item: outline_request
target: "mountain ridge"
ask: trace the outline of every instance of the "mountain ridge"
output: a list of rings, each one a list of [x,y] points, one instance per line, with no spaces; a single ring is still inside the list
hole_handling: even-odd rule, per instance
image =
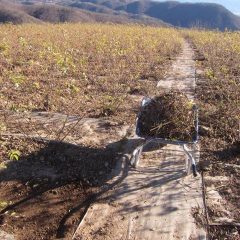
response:
[[[161,2],[146,0],[130,1],[126,3],[118,4],[118,6],[110,8],[111,10],[124,12],[141,15],[142,14],[161,20],[174,26],[181,27],[187,27],[187,28],[195,26],[199,27],[224,30],[226,28],[234,30],[240,30],[240,17],[234,14],[223,6],[219,4],[213,3],[181,3],[177,1],[169,1]],[[106,6],[106,2],[111,2],[110,0],[106,1],[102,0],[76,1],[80,3],[84,2],[85,4],[90,2],[95,5],[95,8],[102,5]]]
[[[224,30],[226,29],[235,30],[240,30],[240,17],[234,14],[221,5],[213,3],[181,3],[177,1],[172,1],[160,2],[148,0],[11,0],[13,1],[0,0],[0,22],[11,22],[15,23],[32,22],[102,22],[125,23],[137,23],[161,26],[171,26],[188,28],[195,27]]]
[[[123,10],[130,13],[143,14],[156,18],[160,19],[175,26],[184,27],[191,27],[196,26],[208,28],[218,28],[223,31],[226,28],[234,30],[240,29],[240,17],[238,17],[221,5],[213,3],[180,3],[176,1],[172,2],[159,2],[149,1],[145,2],[141,1],[135,1],[135,2],[125,5],[124,8],[122,7],[118,10]]]
[[[163,22],[163,21],[143,15],[140,16],[126,13],[116,14],[110,12],[108,13],[100,13],[72,7],[56,3],[52,4],[45,4],[41,1],[23,1],[25,2],[17,1],[10,1],[0,0],[0,23],[11,23],[15,24],[28,23],[43,23],[48,22],[52,23],[73,22],[98,22],[126,24],[130,23],[137,24],[142,24],[149,25],[166,27],[170,25]]]

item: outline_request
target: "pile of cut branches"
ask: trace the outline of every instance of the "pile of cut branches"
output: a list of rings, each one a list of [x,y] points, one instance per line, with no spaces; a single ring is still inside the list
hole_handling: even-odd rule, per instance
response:
[[[173,140],[192,141],[195,133],[194,122],[194,117],[192,109],[192,102],[188,99],[186,95],[178,91],[170,91],[172,92],[165,93],[155,97],[148,103],[142,107],[138,120],[139,124],[139,128],[141,135],[145,136],[156,137]]]

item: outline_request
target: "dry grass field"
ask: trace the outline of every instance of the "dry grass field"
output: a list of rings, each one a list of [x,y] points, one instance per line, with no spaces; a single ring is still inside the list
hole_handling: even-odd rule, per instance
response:
[[[9,24],[0,26],[0,137],[1,142],[0,153],[0,183],[1,187],[0,198],[0,223],[3,230],[15,234],[18,239],[54,239],[58,236],[70,239],[79,222],[79,218],[93,200],[96,193],[100,190],[116,163],[115,159],[120,153],[109,148],[105,143],[116,134],[116,129],[128,124],[134,124],[140,100],[145,95],[152,95],[156,93],[157,81],[163,77],[172,59],[180,52],[183,39],[179,31],[172,29],[148,27],[134,25],[72,24],[51,24],[39,25],[31,24],[15,26]],[[102,133],[98,132],[90,138],[89,144],[74,146],[64,143],[44,143],[17,137],[3,137],[1,133],[18,133],[27,136],[31,133],[35,135],[40,132],[58,138],[60,132],[81,138],[82,129],[74,124],[74,128],[65,125],[64,119],[61,126],[45,123],[39,124],[32,121],[28,114],[38,112],[52,112],[77,116],[84,118],[90,117],[103,119],[102,128],[106,128]],[[103,144],[96,146],[93,141],[101,135]],[[87,128],[86,135],[93,130]],[[20,219],[17,224],[15,219]]]
[[[211,176],[227,176],[231,183],[219,188],[220,195],[227,201],[226,205],[236,221],[240,221],[239,189],[240,179],[239,165],[240,94],[240,32],[226,32],[191,30],[182,30],[135,25],[93,24],[34,24],[14,25],[10,24],[0,25],[0,190],[0,225],[4,230],[17,234],[18,239],[55,239],[57,235],[61,237],[61,233],[66,232],[68,237],[72,234],[85,207],[95,198],[91,197],[99,190],[99,186],[106,180],[116,163],[114,159],[119,153],[104,146],[85,145],[76,147],[65,143],[40,143],[32,140],[7,137],[3,133],[21,133],[25,135],[42,130],[43,125],[34,126],[30,118],[25,122],[15,121],[14,116],[38,112],[50,112],[78,116],[82,118],[94,118],[108,120],[107,125],[114,135],[115,126],[134,125],[140,101],[143,96],[153,96],[160,91],[156,88],[157,82],[163,79],[172,61],[181,52],[183,40],[191,43],[196,53],[197,78],[197,102],[200,108],[201,140],[201,163],[209,163],[207,168],[203,167],[204,174]],[[217,234],[224,239],[235,239],[237,228],[230,226],[226,228],[214,227],[208,228],[213,240]],[[49,126],[43,131],[51,131],[58,135],[59,127]],[[47,169],[51,177],[42,177],[43,169]],[[209,209],[210,218],[218,216],[219,212],[213,212]],[[73,217],[69,218],[69,209],[74,209]],[[64,120],[59,132],[65,128]],[[73,134],[69,129],[66,133]]]
[[[198,70],[203,71],[198,75],[197,96],[200,109],[200,122],[203,127],[201,141],[202,155],[201,160],[207,171],[205,176],[214,176],[229,180],[225,183],[218,181],[214,184],[214,188],[218,189],[225,202],[224,209],[230,213],[227,218],[235,219],[228,221],[239,222],[240,210],[239,202],[240,192],[239,184],[240,174],[239,170],[240,160],[240,44],[240,32],[194,31],[188,31],[186,34],[191,40],[196,50],[196,55],[205,58],[205,61],[198,62]],[[219,239],[239,239],[240,231],[233,223],[226,226],[222,225],[216,226],[212,226],[209,228],[211,239],[216,239],[216,235],[220,237]],[[226,213],[225,214],[217,209],[209,208],[209,215],[210,221],[217,218],[226,217]]]
[[[0,104],[1,108],[16,111],[29,111],[44,110],[95,117],[112,115],[127,114],[127,120],[132,115],[124,109],[125,104],[132,101],[131,94],[139,94],[143,95],[151,93],[155,86],[151,81],[155,82],[162,77],[170,58],[180,51],[182,38],[175,29],[132,26],[89,24],[63,24],[61,25],[22,25],[18,26],[8,25],[1,26],[0,37],[0,63],[1,99]]]

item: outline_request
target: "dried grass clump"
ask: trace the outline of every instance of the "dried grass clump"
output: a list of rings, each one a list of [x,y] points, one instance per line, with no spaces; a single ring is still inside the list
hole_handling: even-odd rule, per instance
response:
[[[146,105],[142,107],[139,118],[139,128],[141,135],[146,136],[156,137],[174,140],[192,141],[195,133],[194,124],[194,117],[192,109],[192,104],[189,100],[186,95],[180,92],[176,91],[170,91],[172,92],[162,94],[153,98],[151,102]]]

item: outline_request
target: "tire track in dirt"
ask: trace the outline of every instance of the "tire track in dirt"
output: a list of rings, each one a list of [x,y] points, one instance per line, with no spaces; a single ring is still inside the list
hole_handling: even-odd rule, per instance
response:
[[[129,167],[127,177],[116,187],[106,195],[101,197],[96,203],[91,206],[72,239],[118,240],[123,239],[136,240],[183,239],[206,239],[206,234],[204,230],[198,227],[192,214],[193,210],[199,214],[203,213],[202,187],[202,180],[200,174],[195,179],[192,175],[188,176],[185,175],[185,162],[186,158],[180,146],[167,145],[160,148],[145,149],[138,168],[134,169]],[[190,45],[184,41],[182,52],[173,63],[165,79],[159,81],[158,86],[161,90],[168,91],[172,89],[177,89],[187,94],[190,99],[194,99],[195,87],[195,63],[193,59],[194,54]],[[130,154],[134,146],[139,139],[135,137],[128,139],[128,146],[125,153]],[[197,151],[196,156],[198,162],[199,156]]]

